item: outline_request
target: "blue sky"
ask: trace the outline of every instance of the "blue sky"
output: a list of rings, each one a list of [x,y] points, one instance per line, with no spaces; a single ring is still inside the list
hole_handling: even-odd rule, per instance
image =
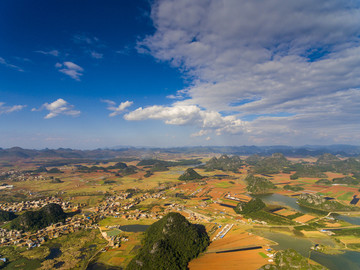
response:
[[[337,143],[360,144],[360,6],[358,1],[323,0],[315,1],[274,0],[252,1],[190,0],[74,1],[70,0],[52,1],[24,1],[2,0],[0,4],[0,147],[52,148],[65,147],[88,149],[121,145],[144,146],[163,146],[211,145],[332,144]]]

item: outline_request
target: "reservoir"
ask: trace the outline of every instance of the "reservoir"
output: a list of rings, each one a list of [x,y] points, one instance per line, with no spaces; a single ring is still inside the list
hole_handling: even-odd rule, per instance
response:
[[[256,197],[260,198],[262,200],[267,204],[273,204],[292,208],[297,211],[305,214],[308,213],[322,214],[327,215],[325,214],[329,212],[323,212],[319,210],[316,210],[301,206],[296,203],[297,199],[295,198],[290,197],[278,194],[268,194],[264,195],[257,195]],[[356,217],[344,215],[338,215],[334,214],[332,216],[338,219],[343,220],[349,223],[356,225],[360,225],[360,217]]]
[[[281,250],[291,248],[295,250],[305,257],[309,257],[313,260],[332,270],[347,269],[356,270],[360,270],[360,252],[346,251],[342,254],[331,255],[313,251],[310,248],[315,244],[321,244],[330,246],[334,246],[334,242],[328,238],[304,238],[292,236],[288,234],[276,232],[260,229],[252,229],[251,232],[276,242],[279,244],[271,246],[274,250]]]

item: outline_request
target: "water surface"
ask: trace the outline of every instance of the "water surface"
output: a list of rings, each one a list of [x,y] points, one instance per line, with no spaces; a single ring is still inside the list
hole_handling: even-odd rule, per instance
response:
[[[120,226],[120,230],[127,232],[143,232],[147,230],[147,228],[151,225],[145,225],[136,224],[132,225],[126,225]]]

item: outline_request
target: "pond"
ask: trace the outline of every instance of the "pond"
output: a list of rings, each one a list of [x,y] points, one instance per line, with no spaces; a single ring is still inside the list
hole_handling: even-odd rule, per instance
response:
[[[59,247],[57,246],[50,248],[50,253],[45,259],[45,260],[59,258],[62,253]]]
[[[88,267],[87,266],[86,270],[120,270],[123,268],[118,267],[114,267],[105,265],[100,263],[94,262],[95,263],[90,263]]]
[[[147,230],[147,228],[151,225],[142,225],[138,224],[135,224],[131,225],[126,225],[120,226],[120,228],[119,229],[126,232],[143,232]]]

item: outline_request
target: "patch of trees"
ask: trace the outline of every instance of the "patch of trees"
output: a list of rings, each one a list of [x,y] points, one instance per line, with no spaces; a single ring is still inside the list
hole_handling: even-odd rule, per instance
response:
[[[58,173],[62,173],[62,171],[60,169],[56,168],[52,168],[46,172],[49,172],[47,173],[53,174]]]
[[[196,172],[193,168],[189,168],[177,179],[184,181],[190,181],[199,180],[203,178],[203,176],[202,176]]]
[[[60,205],[53,203],[43,206],[39,211],[27,211],[13,220],[10,225],[11,229],[21,230],[28,231],[36,231],[52,224],[65,221],[67,215],[63,210]]]
[[[255,165],[264,158],[262,158],[262,157],[256,154],[252,154],[254,155],[251,155],[245,160],[247,164],[251,165]]]
[[[13,220],[14,219],[18,216],[12,212],[1,210],[0,211],[0,222]]]
[[[352,211],[359,210],[359,208],[341,204],[337,201],[333,200],[327,200],[323,197],[319,195],[315,194],[301,194],[299,198],[298,199],[298,203],[306,207],[317,209],[325,211]]]
[[[319,179],[319,180],[315,182],[315,184],[322,185],[331,185],[332,183],[333,182],[327,179]]]
[[[50,182],[53,183],[63,183],[63,181],[58,178],[53,178],[53,176]]]
[[[287,160],[283,154],[279,153],[275,153],[270,157],[266,157],[256,162],[253,168],[253,172],[259,174],[275,174],[281,172],[284,168],[289,166],[291,163]]]
[[[95,165],[90,167],[81,165],[79,165],[78,167],[77,165],[77,170],[80,172],[86,173],[90,173],[100,171],[107,172],[107,168],[99,166],[95,166]]]
[[[189,222],[180,213],[170,213],[160,220],[151,225],[145,233],[143,244],[138,253],[129,264],[126,269],[129,270],[139,269],[154,270],[178,270],[187,269],[188,262],[199,255],[203,251],[204,251],[210,242],[209,238],[203,225],[196,225]]]
[[[259,198],[254,198],[247,202],[239,202],[237,206],[235,207],[234,211],[239,214],[241,214],[248,218],[264,221],[271,224],[282,225],[289,225],[294,223],[289,218],[274,214],[269,212],[269,210],[266,206],[264,202]]]
[[[156,163],[151,167],[150,171],[151,169],[151,172],[156,172],[167,171],[169,170],[167,166],[165,164],[161,163]]]
[[[90,173],[99,171],[108,172],[109,169],[113,170],[118,169],[117,176],[122,176],[134,174],[136,173],[138,169],[137,167],[132,165],[128,166],[125,163],[119,162],[115,164],[115,165],[107,167],[97,166],[94,165],[94,166],[89,167],[81,165],[77,166],[78,170],[79,171],[85,173]]]
[[[245,179],[245,180],[247,184],[247,191],[254,194],[260,194],[267,193],[269,190],[274,189],[277,187],[270,181],[264,177],[260,177],[249,174]]]
[[[319,265],[310,264],[308,258],[307,258],[303,256],[293,249],[285,249],[287,250],[282,250],[278,251],[274,257],[274,263],[276,264],[268,264],[263,266],[258,270],[280,270],[297,269],[320,270],[324,270],[328,269],[323,266]]]
[[[124,169],[128,167],[126,163],[120,162],[116,163],[115,165],[107,167],[107,169]]]
[[[354,185],[358,185],[360,182],[360,180],[354,178],[349,176],[344,177],[336,178],[332,179],[332,183],[335,184],[341,184]]]
[[[139,166],[152,166],[156,164],[157,163],[159,163],[167,167],[180,166],[198,165],[202,163],[201,162],[199,159],[190,159],[186,160],[184,159],[176,161],[167,161],[155,159],[143,159],[136,165]]]
[[[296,167],[296,172],[292,175],[290,177],[291,180],[294,180],[299,178],[300,177],[318,178],[327,177],[322,171],[319,167],[311,165],[306,165],[298,164]]]
[[[122,176],[134,174],[137,172],[138,168],[135,166],[131,165],[127,167],[118,171]]]
[[[231,171],[237,173],[238,173],[240,168],[245,164],[238,156],[234,156],[230,157],[226,155],[223,155],[218,158],[214,157],[209,160],[204,166],[206,171],[220,170],[225,171]]]
[[[149,170],[147,170],[144,176],[146,178],[147,178],[153,175],[153,173]]]
[[[259,211],[266,207],[265,203],[259,198],[254,198],[247,202],[239,202],[235,208],[234,209],[235,212],[239,214],[244,214],[244,215],[255,212]]]
[[[304,190],[304,188],[300,186],[296,186],[286,185],[282,188],[284,189],[287,190],[296,191],[294,192]]]
[[[331,171],[348,174],[360,174],[360,162],[358,159],[354,158],[350,158],[343,160],[340,159],[333,155],[329,154],[325,154],[321,156],[320,156],[316,162],[316,165],[323,171]]]
[[[48,171],[45,166],[41,166],[39,167],[35,170],[32,172],[39,173],[44,172],[48,172]]]

